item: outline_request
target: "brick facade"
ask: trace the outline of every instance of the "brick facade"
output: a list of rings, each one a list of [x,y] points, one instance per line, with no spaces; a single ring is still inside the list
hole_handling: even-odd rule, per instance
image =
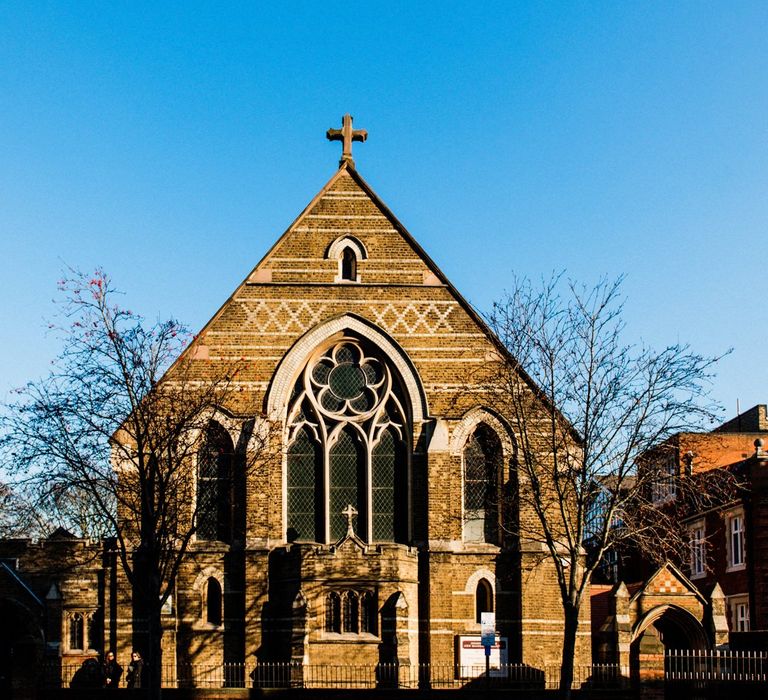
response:
[[[490,585],[498,633],[509,640],[510,660],[540,667],[560,662],[563,622],[555,575],[541,549],[502,534],[484,541],[468,537],[465,488],[467,442],[481,423],[495,437],[500,461],[497,501],[514,481],[514,437],[505,420],[478,402],[478,371],[498,350],[490,331],[349,163],[343,165],[197,336],[185,353],[199,381],[216,376],[219,367],[234,360],[244,363],[229,405],[221,407],[220,423],[237,446],[245,421],[257,414],[258,427],[268,430],[274,453],[282,456],[249,473],[239,495],[244,504],[245,536],[228,542],[195,540],[181,569],[162,638],[166,663],[301,661],[308,663],[457,663],[457,635],[480,635],[476,612],[478,585]],[[321,381],[305,369],[323,353],[336,353],[343,341],[371,355],[392,379],[388,402],[401,408],[388,419],[406,443],[394,466],[407,503],[396,541],[377,541],[366,532],[375,517],[361,506],[354,533],[340,540],[326,535],[292,542],[288,525],[288,448],[300,420],[291,411],[301,382]],[[105,645],[116,646],[119,659],[127,659],[135,640],[130,591],[119,569],[114,570],[105,598]],[[335,629],[329,606],[335,594],[347,605],[352,591],[357,606],[373,605],[372,617],[355,630]],[[577,645],[576,664],[588,664],[591,657],[586,605]],[[212,618],[207,597],[220,595],[224,605],[222,619]],[[334,517],[325,495],[316,504],[328,522]],[[347,360],[345,372],[354,379],[363,370]],[[307,430],[317,430],[318,420],[306,419]],[[530,518],[530,514],[511,513],[512,518]],[[341,433],[325,437],[329,446]]]

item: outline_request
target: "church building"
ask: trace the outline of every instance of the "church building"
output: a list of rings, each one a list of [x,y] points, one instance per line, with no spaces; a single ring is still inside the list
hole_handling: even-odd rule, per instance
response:
[[[505,418],[483,400],[482,368],[505,352],[489,328],[355,169],[351,144],[368,136],[345,115],[342,129],[327,132],[344,147],[339,168],[196,337],[185,353],[202,380],[215,373],[217,364],[241,357],[245,367],[237,379],[238,403],[213,412],[197,456],[198,529],[164,614],[164,665],[243,663],[248,670],[270,663],[378,665],[477,664],[481,613],[494,612],[499,660],[542,668],[560,663],[563,623],[556,577],[542,545],[517,537],[515,522],[536,517],[522,511],[516,498],[515,436]],[[127,659],[134,644],[130,591],[117,566],[103,577],[102,596],[78,605],[78,615],[93,615],[100,607],[103,623],[101,646],[116,645],[119,659]],[[254,420],[269,433],[275,459],[239,476],[235,456]],[[575,664],[590,664],[589,621],[579,631]],[[62,655],[86,650],[69,649],[66,611],[62,623]],[[256,413],[242,414],[238,406],[253,406]],[[536,390],[522,372],[519,381]]]

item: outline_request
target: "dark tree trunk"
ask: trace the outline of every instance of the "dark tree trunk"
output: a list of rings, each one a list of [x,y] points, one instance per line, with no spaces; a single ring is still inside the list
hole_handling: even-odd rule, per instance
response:
[[[576,639],[579,621],[579,606],[570,601],[566,601],[563,606],[564,614],[564,626],[561,669],[560,680],[560,695],[565,698],[570,698],[574,675],[574,662]]]

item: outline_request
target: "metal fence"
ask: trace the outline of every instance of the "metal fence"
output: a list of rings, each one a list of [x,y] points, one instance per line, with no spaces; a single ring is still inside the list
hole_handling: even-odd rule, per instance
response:
[[[667,652],[665,656],[665,680],[670,681],[717,682],[726,682],[755,683],[768,681],[768,652],[716,650],[680,650]]]
[[[391,664],[362,665],[346,664],[304,664],[284,662],[269,662],[251,666],[241,663],[164,665],[162,671],[162,685],[166,688],[345,688],[355,689],[376,688],[436,688],[457,689],[469,686],[516,689],[554,689],[559,686],[560,666],[538,668],[521,664],[505,664],[491,668],[487,677],[485,666],[465,666],[449,664],[423,664],[413,665]],[[574,687],[614,688],[623,687],[628,681],[628,671],[616,665],[593,665],[574,667]],[[77,687],[76,675],[92,687],[99,682],[99,667],[92,664],[85,675],[84,664],[50,665],[40,677],[46,687]]]

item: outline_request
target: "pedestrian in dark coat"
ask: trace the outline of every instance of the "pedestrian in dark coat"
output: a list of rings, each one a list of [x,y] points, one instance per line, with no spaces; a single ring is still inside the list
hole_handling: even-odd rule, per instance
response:
[[[142,687],[143,671],[144,663],[140,653],[134,650],[131,655],[131,661],[128,666],[128,671],[126,676],[127,686],[128,688],[137,689]]]
[[[117,661],[114,652],[110,651],[105,656],[102,669],[104,684],[104,688],[111,689],[117,689],[119,686],[119,682],[123,672],[123,668]]]

